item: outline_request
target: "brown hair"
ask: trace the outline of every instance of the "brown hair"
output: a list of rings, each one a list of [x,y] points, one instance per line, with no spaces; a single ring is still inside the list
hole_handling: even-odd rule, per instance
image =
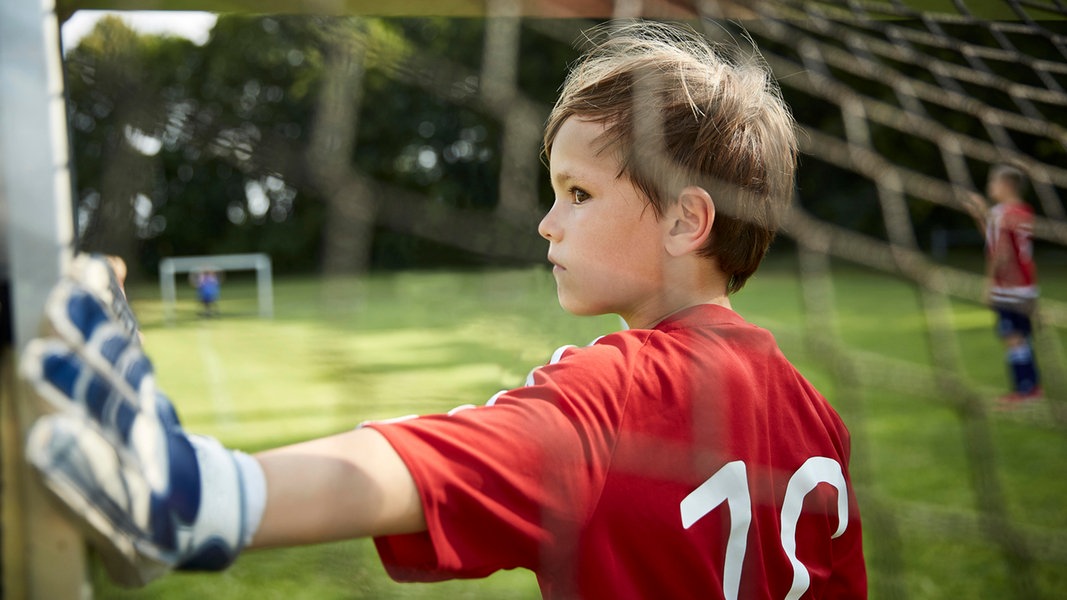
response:
[[[620,176],[628,175],[659,216],[686,185],[698,185],[707,190],[715,201],[717,213],[711,237],[700,255],[715,258],[720,268],[730,276],[728,292],[738,291],[757,268],[775,235],[781,215],[791,201],[797,149],[793,118],[768,70],[756,54],[744,57],[711,44],[693,30],[652,21],[609,25],[593,32],[589,39],[595,44],[569,73],[545,128],[544,153],[550,158],[552,144],[563,122],[572,116],[606,124],[601,150],[614,153],[622,165]]]
[[[1027,178],[1024,172],[1019,168],[1010,164],[996,164],[990,171],[988,178],[989,181],[1000,179],[1006,181],[1017,195],[1021,197],[1025,194],[1027,185]]]

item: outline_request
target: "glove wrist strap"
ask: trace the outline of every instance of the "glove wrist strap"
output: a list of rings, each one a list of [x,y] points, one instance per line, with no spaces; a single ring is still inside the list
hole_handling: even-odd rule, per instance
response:
[[[244,537],[242,541],[242,546],[248,546],[259,528],[266,505],[266,481],[262,467],[256,459],[249,455],[239,451],[233,451],[234,458],[241,479],[243,491],[243,514],[244,520],[243,527]]]

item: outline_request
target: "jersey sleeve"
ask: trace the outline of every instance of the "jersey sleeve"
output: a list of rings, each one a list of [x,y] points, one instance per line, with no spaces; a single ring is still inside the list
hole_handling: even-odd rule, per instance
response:
[[[497,395],[488,405],[457,410],[445,415],[426,416],[391,424],[370,424],[390,442],[407,466],[419,490],[428,530],[420,534],[380,537],[375,540],[384,567],[398,581],[428,581],[452,578],[482,577],[500,569],[523,567],[537,571],[544,557],[563,555],[594,505],[603,484],[626,394],[627,374],[619,350],[609,343],[557,352],[558,360],[532,371],[526,386]]]

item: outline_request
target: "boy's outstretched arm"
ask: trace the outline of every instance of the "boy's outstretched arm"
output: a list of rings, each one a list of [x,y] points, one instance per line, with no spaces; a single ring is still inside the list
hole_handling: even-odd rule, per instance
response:
[[[173,569],[220,569],[229,565],[246,545],[273,546],[320,542],[356,536],[411,532],[425,528],[419,497],[408,471],[390,445],[376,431],[358,430],[265,453],[258,459],[227,449],[214,440],[185,432],[169,400],[156,389],[152,366],[146,356],[119,282],[103,259],[79,257],[52,293],[46,305],[45,337],[30,342],[23,355],[21,373],[52,409],[32,426],[25,452],[49,490],[64,503],[99,550],[112,577],[125,585],[141,585]]]
[[[376,431],[367,427],[262,453],[256,456],[264,471],[267,483],[267,497],[262,522],[252,541],[252,547],[287,546],[361,537],[419,532],[427,529],[418,491],[407,468],[390,444]]]

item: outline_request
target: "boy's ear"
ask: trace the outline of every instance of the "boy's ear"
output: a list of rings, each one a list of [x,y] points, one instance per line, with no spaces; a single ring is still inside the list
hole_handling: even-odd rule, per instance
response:
[[[669,255],[678,256],[699,250],[705,245],[711,233],[715,217],[715,207],[713,199],[705,189],[695,186],[688,186],[681,191],[677,200],[668,210],[666,217],[667,227],[665,245]]]

